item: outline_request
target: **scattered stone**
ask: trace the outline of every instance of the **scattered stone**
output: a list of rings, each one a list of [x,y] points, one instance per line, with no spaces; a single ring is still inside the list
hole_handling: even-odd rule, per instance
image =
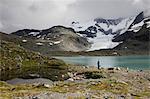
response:
[[[119,83],[121,83],[127,85],[129,84],[125,82],[120,80],[115,81]]]
[[[85,94],[86,98],[87,99],[91,99],[91,95],[88,93]]]
[[[118,53],[116,52],[111,53],[114,55],[118,55]]]
[[[135,96],[139,97],[140,96],[132,93],[131,92],[131,96]]]
[[[101,70],[102,70],[105,68],[103,67],[98,68]]]
[[[24,60],[20,57],[22,56],[17,55],[15,58],[15,60],[22,62]]]
[[[42,86],[44,84],[52,85],[53,83],[51,80],[44,78],[28,79],[15,78],[15,79],[5,81],[10,84],[15,84],[13,85],[18,84],[32,84],[36,86]]]
[[[127,66],[126,70],[128,71],[129,69]]]
[[[13,99],[22,99],[22,97],[16,97]]]
[[[44,44],[42,43],[38,42],[40,43],[36,43],[36,45],[42,46]]]
[[[115,70],[115,68],[114,67],[110,67],[110,68],[107,69],[109,70]]]
[[[68,74],[67,72],[68,76],[72,78],[73,77],[74,77],[73,73],[68,72]]]
[[[15,90],[17,88],[12,88],[11,91]]]
[[[148,87],[150,90],[150,84],[149,82]]]
[[[33,83],[33,86],[39,87],[43,85],[40,83]]]
[[[150,81],[150,78],[147,78],[148,81]]]
[[[143,70],[139,70],[139,72],[143,72]]]
[[[74,79],[73,78],[69,78],[68,81],[74,81]]]
[[[114,84],[110,84],[111,87],[114,87]]]
[[[21,67],[21,63],[17,63],[16,67],[18,68],[16,69],[20,69]]]
[[[24,43],[26,43],[28,41],[24,39],[24,40],[21,41]]]
[[[121,95],[119,99],[125,99],[125,96]]]
[[[43,86],[47,88],[48,88],[52,87],[48,84],[44,84]]]
[[[49,45],[52,46],[54,44],[50,42]]]
[[[96,85],[98,83],[94,82],[91,82],[91,85]]]
[[[117,68],[115,69],[120,71],[122,69],[119,67],[115,67]]]
[[[90,68],[88,67],[90,66],[85,66],[86,69]]]
[[[104,96],[104,99],[109,99],[109,97],[108,96]]]
[[[13,51],[9,50],[9,54],[10,53]]]
[[[36,96],[33,96],[32,99],[40,99]]]
[[[39,78],[41,76],[38,74],[29,74],[29,76],[35,78]]]
[[[62,79],[63,78],[66,76],[62,75]]]
[[[126,49],[129,47],[124,47]]]
[[[73,76],[76,76],[77,74],[78,73],[74,73]]]
[[[96,99],[100,99],[101,98],[95,95],[92,95],[92,97]]]

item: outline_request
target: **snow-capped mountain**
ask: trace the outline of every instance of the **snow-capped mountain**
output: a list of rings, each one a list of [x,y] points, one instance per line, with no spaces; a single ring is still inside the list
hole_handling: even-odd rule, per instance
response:
[[[124,18],[114,19],[109,19],[97,18],[92,21],[90,21],[86,23],[81,23],[81,24],[78,22],[72,22],[72,25],[71,25],[73,29],[76,29],[74,30],[82,33],[80,34],[85,34],[85,36],[93,38],[94,37],[96,37],[96,33],[102,32],[103,33],[107,35],[112,34],[120,34],[124,32],[126,30],[127,30],[134,20],[134,17],[130,17],[132,18],[126,18],[122,19]]]
[[[150,15],[146,14],[144,13],[146,12],[142,12],[136,16],[127,18],[109,19],[97,18],[91,21],[86,22],[84,23],[76,22],[72,22],[71,27],[59,26],[54,26],[48,29],[40,30],[31,29],[27,29],[19,30],[11,34],[19,36],[21,38],[28,38],[32,39],[32,42],[30,42],[26,39],[22,39],[23,45],[26,46],[27,42],[28,44],[33,46],[25,47],[32,50],[36,50],[41,52],[58,51],[90,51],[104,49],[112,49],[116,48],[121,49],[127,48],[136,49],[139,44],[141,49],[142,48],[147,48],[145,44],[147,44],[147,41],[150,41],[149,39],[150,31]],[[128,42],[129,39],[132,42]],[[143,43],[142,41],[144,41],[144,44]],[[140,46],[142,45],[145,47]],[[29,44],[32,43],[34,44]]]
[[[127,32],[126,30],[123,34],[119,35],[116,35],[112,41],[118,42],[123,41],[124,41],[129,38],[132,34],[136,34],[141,30],[144,28],[149,30],[150,26],[150,17],[149,16],[145,16],[145,14],[146,13],[142,12],[140,14],[136,16],[133,22],[129,27],[127,30]],[[150,34],[150,32],[145,32],[148,34]]]
[[[147,16],[145,16],[144,12],[142,12],[136,16],[131,17],[127,18],[109,19],[97,18],[91,21],[86,22],[84,23],[76,22],[72,22],[71,27],[76,31],[80,33],[78,35],[82,36],[87,38],[90,43],[92,44],[90,49],[88,51],[103,49],[106,49],[113,48],[123,42],[124,41],[113,42],[113,39],[117,38],[118,36],[123,34],[127,31],[129,31],[138,32],[144,24],[149,24],[149,21],[147,22],[144,21],[150,18]],[[149,25],[148,26],[149,28]]]

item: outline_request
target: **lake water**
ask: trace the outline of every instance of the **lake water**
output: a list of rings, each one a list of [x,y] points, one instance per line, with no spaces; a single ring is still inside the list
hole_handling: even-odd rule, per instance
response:
[[[67,63],[79,65],[92,66],[97,66],[97,62],[98,60],[100,61],[100,65],[105,68],[106,66],[106,68],[109,67],[123,67],[131,69],[141,70],[142,68],[142,70],[146,69],[150,69],[150,56],[77,56],[73,57],[54,57],[56,58],[64,60]]]

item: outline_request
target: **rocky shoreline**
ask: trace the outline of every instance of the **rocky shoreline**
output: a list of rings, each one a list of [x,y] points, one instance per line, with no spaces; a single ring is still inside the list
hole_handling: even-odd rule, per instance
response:
[[[149,99],[150,97],[150,70],[140,70],[138,71],[134,70],[130,70],[122,68],[114,67],[116,68],[100,68],[99,70],[95,67],[87,67],[75,66],[71,66],[69,67],[68,76],[69,76],[67,80],[61,81],[53,81],[46,79],[42,78],[30,79],[16,79],[16,81],[22,81],[22,83],[14,83],[12,84],[10,80],[6,82],[1,81],[0,84],[0,88],[1,92],[0,97],[2,99]],[[62,77],[64,76],[63,74]],[[31,82],[33,83],[28,83]]]

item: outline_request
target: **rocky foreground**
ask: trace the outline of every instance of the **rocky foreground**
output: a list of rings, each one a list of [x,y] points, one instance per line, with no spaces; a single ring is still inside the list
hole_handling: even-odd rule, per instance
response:
[[[0,47],[0,81],[0,99],[150,99],[150,70],[143,70],[137,71],[120,68],[102,68],[98,70],[96,67],[74,66],[66,63],[61,60],[50,57],[43,56],[42,54],[28,50],[20,46],[20,44],[17,44],[3,40],[1,40]]]
[[[66,80],[62,81],[52,81],[48,79],[43,78],[27,79],[29,80],[21,79],[17,78],[12,80],[8,80],[7,83],[2,81],[0,83],[0,99],[150,99],[150,70],[142,70],[138,71],[125,69],[121,68],[101,68],[100,70],[96,69],[98,68],[92,67],[91,67],[70,66],[68,71],[67,74],[70,77]],[[62,75],[63,78],[66,75]]]

